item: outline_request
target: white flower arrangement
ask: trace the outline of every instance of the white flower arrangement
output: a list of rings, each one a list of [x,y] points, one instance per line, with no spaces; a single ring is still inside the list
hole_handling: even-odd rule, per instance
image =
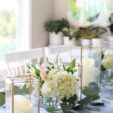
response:
[[[43,97],[42,99],[42,103],[40,103],[44,106],[46,106],[47,110],[50,110],[52,106],[52,111],[56,111],[57,109],[57,107],[61,106],[61,107],[64,112],[70,109],[81,109],[77,106],[81,106],[85,108],[85,106],[89,104],[90,102],[100,98],[99,93],[100,90],[99,89],[98,85],[95,83],[94,82],[89,84],[89,85],[82,90],[81,89],[79,89],[79,84],[80,86],[77,75],[79,75],[79,72],[76,63],[76,59],[74,59],[68,64],[70,65],[61,64],[63,65],[59,66],[50,62],[48,62],[48,66],[46,67],[41,66],[39,70],[38,68],[33,65],[32,64],[31,69],[33,69],[35,76],[40,80],[41,96]],[[80,93],[81,92],[84,96],[84,98],[80,100],[79,99]],[[79,92],[79,90],[81,90],[81,91]]]
[[[52,103],[52,110],[54,105],[56,111],[56,105],[61,105],[61,108],[66,110],[67,108],[74,109],[72,108],[79,109],[78,106],[78,105],[84,107],[90,103],[92,101],[99,99],[99,88],[97,84],[95,83],[91,83],[86,87],[82,90],[81,91],[84,95],[85,98],[84,98],[80,100],[79,101],[78,96],[80,88],[79,90],[79,81],[77,80],[77,76],[79,72],[78,71],[76,67],[76,59],[73,59],[70,63],[69,65],[61,64],[63,65],[59,66],[50,62],[48,62],[48,66],[46,67],[41,66],[39,71],[33,64],[31,68],[32,70],[33,68],[36,77],[39,79],[40,79],[41,87],[41,93],[42,97],[45,97],[41,100],[46,99],[41,103],[43,103],[45,107],[45,102],[47,105],[46,107],[50,107]]]
[[[111,69],[112,72],[113,70],[113,51],[109,50],[108,50],[106,51],[105,51],[103,60],[102,61],[102,66],[106,69]]]
[[[44,83],[42,87],[42,94],[48,97],[56,97],[57,99],[61,99],[65,98],[69,99],[71,97],[75,95],[77,95],[78,91],[78,82],[76,78],[71,74],[66,72],[67,71],[57,71],[53,69],[54,70],[51,70],[48,74],[48,78]]]

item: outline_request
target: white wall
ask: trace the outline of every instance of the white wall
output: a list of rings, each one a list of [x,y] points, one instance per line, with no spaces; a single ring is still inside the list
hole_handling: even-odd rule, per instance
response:
[[[65,18],[64,17],[66,18],[67,7],[66,0],[54,0],[54,13],[55,19]]]
[[[67,10],[66,5],[66,0],[32,0],[32,6],[31,4],[32,8],[31,6],[32,11],[31,14],[32,12],[31,18],[32,16],[31,21],[31,48],[34,48],[46,46],[48,45],[48,35],[45,31],[43,27],[44,22],[50,19],[54,19],[52,18],[59,19],[65,17],[66,17],[66,10],[67,12],[66,8]]]
[[[31,4],[32,8],[31,6],[32,11],[31,14],[32,12],[31,18],[32,16],[31,21],[31,48],[35,48],[44,46],[48,45],[48,36],[43,27],[45,21],[46,21],[53,18],[54,16],[54,0],[32,0],[32,6]]]

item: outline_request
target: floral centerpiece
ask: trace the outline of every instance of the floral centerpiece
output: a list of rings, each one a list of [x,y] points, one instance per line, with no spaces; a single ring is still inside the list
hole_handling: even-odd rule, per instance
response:
[[[44,83],[42,87],[42,94],[46,96],[47,97],[55,98],[62,101],[61,104],[63,105],[65,103],[67,107],[67,104],[70,104],[70,106],[73,106],[74,102],[77,100],[78,94],[78,82],[77,78],[70,73],[68,73],[65,71],[60,71],[52,69],[48,74],[48,78]],[[75,99],[74,100],[72,103],[71,98]]]
[[[76,69],[77,64],[75,59],[71,61],[69,65],[66,65],[62,63],[60,66],[56,64],[54,64],[50,62],[48,62],[48,66],[46,68],[41,67],[40,69],[35,68],[37,67],[32,66],[36,76],[36,71],[38,75],[37,77],[41,80],[41,96],[43,97],[45,105],[45,108],[49,111],[51,111],[56,112],[53,110],[56,110],[58,108],[62,108],[63,112],[71,113],[68,111],[71,110],[76,110],[81,108],[82,107],[86,107],[90,102],[99,98],[99,88],[97,84],[95,83],[90,83],[89,86],[86,87],[80,91],[80,78],[77,76],[78,72],[77,67]],[[84,95],[83,98],[80,99],[80,92]],[[40,75],[39,73],[40,71]],[[46,105],[47,103],[47,107]]]

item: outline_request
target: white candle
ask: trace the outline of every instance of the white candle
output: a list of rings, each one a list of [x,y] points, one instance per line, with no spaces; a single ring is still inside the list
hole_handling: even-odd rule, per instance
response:
[[[15,95],[14,98],[14,113],[34,113],[33,106],[30,100],[26,98],[23,96],[19,95]]]
[[[82,63],[83,63],[83,67],[82,78],[82,85],[83,87],[88,85],[89,83],[94,82],[94,60],[91,58],[83,58]]]

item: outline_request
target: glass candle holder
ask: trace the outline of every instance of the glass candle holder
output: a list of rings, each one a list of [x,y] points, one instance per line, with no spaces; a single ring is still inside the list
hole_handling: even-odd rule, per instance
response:
[[[102,45],[103,50],[109,49],[112,50],[113,48],[113,41],[104,41],[103,40]]]
[[[40,113],[40,85],[38,79],[34,78],[36,77],[30,76],[21,76],[23,77],[17,76],[19,77],[7,78],[7,80],[5,82],[5,97],[6,113]]]
[[[113,97],[111,96],[113,93],[113,88],[110,86],[113,86],[113,49],[111,48],[104,48],[104,50],[102,59],[102,63],[101,78],[101,85],[102,93],[101,91],[103,98],[104,96],[103,101],[105,98],[109,99],[113,99]],[[113,45],[112,46],[113,48]]]
[[[82,47],[82,59],[81,57],[82,62],[81,63],[83,67],[82,74],[82,86],[84,87],[88,85],[88,84],[92,82],[96,82],[99,83],[100,81],[101,66],[102,51],[102,48],[100,47]]]

